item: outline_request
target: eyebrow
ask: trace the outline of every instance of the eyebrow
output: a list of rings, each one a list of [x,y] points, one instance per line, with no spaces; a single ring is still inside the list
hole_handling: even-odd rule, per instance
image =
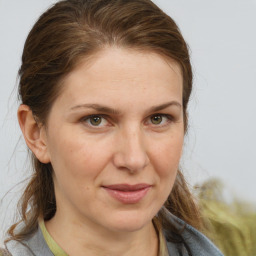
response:
[[[169,102],[156,106],[151,107],[149,111],[150,112],[156,112],[164,109],[170,106],[176,106],[180,108],[182,108],[182,106],[179,102],[175,101],[170,101],[172,102]]]
[[[71,107],[70,111],[82,108],[86,108],[93,109],[99,112],[116,115],[120,115],[121,113],[121,112],[113,108],[108,107],[103,105],[97,104],[80,104],[82,105],[77,105],[73,107]],[[179,108],[182,108],[182,106],[179,102],[175,101],[171,101],[163,104],[151,107],[147,112],[156,112],[164,109],[170,106],[175,106]]]
[[[120,112],[117,110],[103,105],[97,104],[80,104],[82,105],[77,105],[71,108],[70,110],[74,110],[82,108],[86,108],[93,109],[99,112],[107,113],[116,115],[120,115]]]

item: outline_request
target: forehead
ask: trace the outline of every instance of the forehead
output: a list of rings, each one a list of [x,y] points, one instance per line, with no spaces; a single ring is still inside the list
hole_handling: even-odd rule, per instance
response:
[[[104,101],[109,100],[125,98],[131,102],[136,99],[144,99],[148,96],[148,100],[158,100],[154,97],[161,97],[167,100],[171,97],[178,99],[182,98],[182,74],[181,69],[178,63],[153,52],[137,51],[138,50],[111,47],[98,52],[89,59],[85,59],[80,62],[73,71],[68,74],[63,81],[63,89],[60,97],[65,97],[70,101],[81,101],[81,105],[84,101],[93,100]]]

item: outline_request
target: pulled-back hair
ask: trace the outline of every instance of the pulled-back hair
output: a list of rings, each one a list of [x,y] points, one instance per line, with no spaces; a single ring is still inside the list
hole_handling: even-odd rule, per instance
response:
[[[76,66],[83,59],[88,59],[102,49],[110,46],[135,49],[141,51],[154,52],[177,62],[181,67],[183,78],[183,100],[184,130],[187,131],[187,107],[192,87],[192,73],[188,49],[187,45],[174,21],[154,4],[149,0],[64,0],[58,2],[42,14],[30,32],[25,43],[22,59],[22,64],[19,71],[20,80],[19,85],[19,96],[21,103],[29,106],[36,120],[43,125],[47,124],[47,118],[53,103],[62,90],[62,81]],[[24,228],[17,232],[15,228],[17,224],[13,225],[9,230],[10,239],[22,240],[36,230],[38,218],[48,220],[52,218],[56,211],[56,204],[52,174],[53,170],[51,163],[46,164],[42,163],[30,152],[33,164],[33,174],[20,201],[21,221],[25,223]],[[178,171],[175,183],[165,205],[169,211],[193,226],[199,229],[201,224],[199,211],[189,190],[182,173]],[[160,210],[158,217],[160,224],[167,225],[175,232],[176,228],[166,221],[164,212]]]

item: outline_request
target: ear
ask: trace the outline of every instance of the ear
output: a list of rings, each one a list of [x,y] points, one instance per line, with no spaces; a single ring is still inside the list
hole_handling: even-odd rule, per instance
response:
[[[46,134],[45,127],[42,125],[37,123],[30,108],[26,105],[23,104],[19,106],[17,114],[20,127],[27,145],[41,163],[48,163],[50,162],[50,158],[48,153],[46,141]]]

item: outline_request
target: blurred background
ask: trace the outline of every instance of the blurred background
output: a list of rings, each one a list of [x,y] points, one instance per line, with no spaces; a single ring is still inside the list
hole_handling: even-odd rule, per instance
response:
[[[244,211],[255,212],[256,200],[256,138],[255,134],[256,128],[256,62],[256,0],[154,0],[154,2],[175,20],[189,45],[191,50],[191,56],[194,73],[194,88],[189,108],[190,126],[186,139],[181,166],[190,184],[199,188],[194,191],[200,195],[204,208],[209,210],[205,200],[205,190],[210,191],[211,198],[229,206],[216,212],[222,211],[247,216]],[[16,87],[18,70],[25,38],[39,15],[56,1],[50,0],[0,0],[0,130],[0,218],[0,244],[3,232],[14,218],[13,212],[25,183],[17,184],[29,176],[26,154],[26,148],[22,139],[20,141],[20,133],[16,117],[16,111],[18,105]],[[238,219],[238,229],[245,224]],[[251,238],[251,233],[246,231]]]

